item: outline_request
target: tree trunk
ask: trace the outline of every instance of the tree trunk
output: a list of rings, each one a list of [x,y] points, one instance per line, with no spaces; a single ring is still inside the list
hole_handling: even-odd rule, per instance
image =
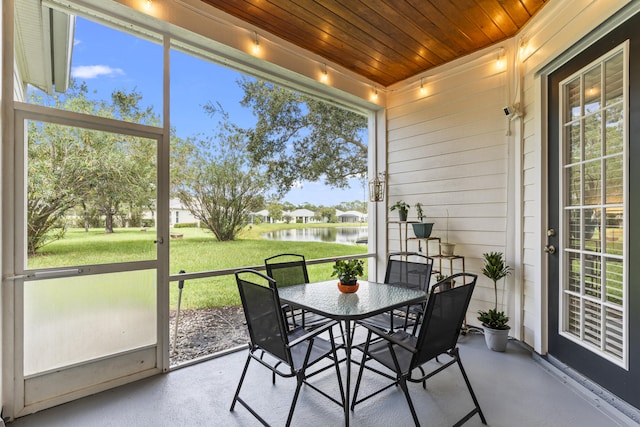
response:
[[[83,200],[82,204],[84,220],[84,226],[85,232],[88,232],[89,230],[89,214],[88,214],[86,205]]]
[[[113,233],[113,213],[109,212],[105,214],[105,233]]]

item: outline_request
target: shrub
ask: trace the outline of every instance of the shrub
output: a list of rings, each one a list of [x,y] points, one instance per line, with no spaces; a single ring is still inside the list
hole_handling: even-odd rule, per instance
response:
[[[152,228],[155,226],[155,222],[153,219],[145,218],[147,219],[142,219],[142,227],[148,228]]]
[[[196,222],[190,222],[188,223],[181,223],[175,224],[174,223],[173,228],[194,228],[198,227],[198,223]]]

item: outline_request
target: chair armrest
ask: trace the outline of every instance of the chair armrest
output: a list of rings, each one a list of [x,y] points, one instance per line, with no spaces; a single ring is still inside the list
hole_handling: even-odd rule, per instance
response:
[[[289,342],[289,347],[293,347],[299,344],[324,332],[338,323],[337,321],[332,321],[307,333]]]
[[[387,335],[387,332],[375,326],[362,322],[358,322],[359,325],[364,327],[369,330],[378,335],[381,336]]]
[[[368,329],[377,335],[381,338],[386,340],[403,348],[412,353],[417,353],[418,349],[414,347],[409,345],[384,331],[374,326],[361,323],[361,325]]]

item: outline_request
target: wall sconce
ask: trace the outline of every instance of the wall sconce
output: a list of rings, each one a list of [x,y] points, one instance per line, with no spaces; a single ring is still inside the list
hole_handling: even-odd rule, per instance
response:
[[[426,87],[424,85],[424,78],[421,78],[420,81],[420,89],[419,91],[421,96],[426,96],[428,92]]]
[[[378,93],[377,88],[374,87],[373,90],[373,92],[371,96],[371,100],[373,101],[377,101],[378,99]]]
[[[529,56],[533,53],[533,49],[528,40],[524,38],[523,38],[520,43],[519,50],[519,59],[522,63],[523,62],[528,59]]]
[[[506,68],[506,63],[505,52],[504,48],[500,47],[498,51],[496,62],[496,69],[499,71],[504,71]]]
[[[152,5],[152,0],[144,0],[143,6],[144,10],[149,11],[151,11],[153,4]]]
[[[323,83],[327,83],[328,81],[328,76],[326,64],[321,64],[323,65],[321,73],[320,80]]]
[[[254,40],[253,53],[257,55],[260,51],[260,46],[259,42],[258,33],[256,32],[254,32]]]
[[[371,202],[375,202],[384,201],[385,196],[386,182],[386,172],[384,171],[377,174],[374,178],[369,181],[369,196]]]

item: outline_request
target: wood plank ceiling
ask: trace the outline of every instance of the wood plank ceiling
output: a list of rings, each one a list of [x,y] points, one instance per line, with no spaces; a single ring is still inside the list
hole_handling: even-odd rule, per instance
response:
[[[328,61],[336,63],[382,86],[387,86],[511,37],[517,33],[549,0],[201,0],[206,3],[322,57]]]

